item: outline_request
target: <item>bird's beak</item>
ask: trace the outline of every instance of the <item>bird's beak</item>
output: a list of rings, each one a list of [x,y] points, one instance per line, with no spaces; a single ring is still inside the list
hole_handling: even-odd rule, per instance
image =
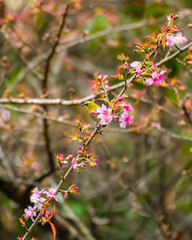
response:
[[[85,106],[85,103],[82,103],[81,106]]]

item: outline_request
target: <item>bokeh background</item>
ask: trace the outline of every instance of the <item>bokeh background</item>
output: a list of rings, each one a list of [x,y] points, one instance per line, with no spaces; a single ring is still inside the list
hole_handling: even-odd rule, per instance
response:
[[[190,66],[182,63],[188,53],[184,52],[163,66],[168,72],[167,82],[173,82],[172,87],[147,87],[138,82],[133,82],[133,87],[127,90],[127,101],[134,107],[134,124],[125,129],[121,130],[116,122],[105,128],[103,135],[99,135],[91,144],[91,148],[98,157],[99,161],[98,167],[94,169],[88,168],[80,173],[72,173],[63,187],[67,189],[71,184],[77,184],[80,194],[69,196],[66,201],[60,193],[60,200],[56,207],[56,213],[53,220],[57,231],[57,239],[69,240],[73,239],[136,240],[192,240],[192,187],[191,183],[192,157],[192,122],[184,114],[180,102],[190,102],[192,83],[192,74]],[[136,42],[145,41],[144,37],[167,25],[166,15],[172,13],[179,16],[175,23],[181,27],[181,32],[188,38],[188,42],[192,41],[192,30],[186,26],[192,23],[192,2],[188,0],[179,1],[165,0],[126,0],[89,0],[81,2],[76,8],[69,11],[59,45],[52,61],[47,90],[49,99],[59,98],[67,100],[80,99],[92,94],[90,80],[94,79],[94,73],[109,75],[109,86],[119,82],[110,77],[115,74],[120,63],[116,57],[122,53],[130,58],[130,62],[143,60],[144,55],[133,52]],[[81,106],[64,107],[57,105],[47,107],[48,115],[56,120],[48,120],[48,132],[51,154],[54,161],[54,168],[50,168],[43,128],[43,120],[38,114],[42,115],[46,110],[40,105],[26,105],[8,104],[0,108],[8,117],[8,121],[1,120],[0,132],[0,235],[2,240],[13,239],[25,233],[18,220],[29,203],[30,192],[34,186],[44,188],[57,186],[60,178],[60,170],[54,155],[58,153],[67,154],[76,154],[78,143],[71,141],[75,122],[77,117],[90,124],[90,131],[95,125]],[[0,17],[10,22],[1,26],[0,46],[1,70],[1,83],[0,94],[1,98],[9,97],[24,98],[43,98],[42,83],[47,53],[52,48],[61,20],[60,7],[68,1],[43,1],[44,9],[34,8],[35,1],[23,0],[1,0]],[[53,239],[50,226],[38,226],[34,234],[39,239]],[[156,60],[162,60],[168,51],[161,49]],[[150,126],[154,123],[159,124],[157,129]],[[117,94],[118,90],[111,94],[110,98]],[[96,99],[97,103],[101,103],[101,99]],[[8,64],[7,68],[2,64]]]

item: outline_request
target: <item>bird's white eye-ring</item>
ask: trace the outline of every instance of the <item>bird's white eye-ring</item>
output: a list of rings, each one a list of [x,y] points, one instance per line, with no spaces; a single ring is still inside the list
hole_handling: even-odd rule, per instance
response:
[[[90,105],[90,103],[85,104],[89,107]]]

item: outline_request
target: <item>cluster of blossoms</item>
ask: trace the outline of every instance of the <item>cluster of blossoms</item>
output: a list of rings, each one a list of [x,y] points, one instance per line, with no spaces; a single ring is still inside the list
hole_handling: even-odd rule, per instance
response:
[[[155,85],[161,85],[162,83],[166,78],[167,77],[163,74],[167,71],[163,70],[162,69],[159,73],[158,70],[156,70],[151,74],[151,78],[147,78],[145,81],[147,84],[152,85],[152,84]]]
[[[157,43],[162,35],[162,34],[157,35],[156,31],[153,35],[154,36],[149,36],[145,38],[151,38],[152,40],[153,41],[142,43],[137,43],[135,52],[141,52],[146,54],[148,60],[149,60],[148,53],[153,51],[155,49],[155,45],[152,44],[157,44]],[[145,65],[138,61],[135,61],[130,64],[131,68],[130,73],[134,72],[140,76],[144,77],[150,73],[151,71],[151,67],[155,64],[151,63],[148,67]],[[98,75],[100,76],[95,75],[95,80],[90,81],[92,85],[91,90],[94,94],[98,93],[99,88],[103,89],[103,87],[101,83],[103,82],[105,90],[109,90],[108,81],[108,77],[105,75]],[[174,34],[170,33],[171,31],[167,33],[169,34],[165,34],[167,43],[170,47],[171,48],[178,44],[183,44],[187,42],[187,38],[183,36],[181,32]],[[155,70],[151,75],[151,77],[145,79],[145,83],[149,84],[150,85],[161,85],[162,83],[166,78],[164,74],[166,70],[158,70],[158,72],[155,68]],[[103,107],[103,110],[101,109],[98,110],[102,113],[98,113],[106,116],[102,118],[100,124],[102,125],[106,125],[110,123],[111,122],[113,118],[111,114],[111,109],[107,109]],[[118,59],[124,63],[120,68],[128,69],[128,62],[129,58],[124,56],[123,54],[118,56]],[[113,78],[117,78],[120,80],[125,80],[125,77],[120,73],[120,69],[118,67],[118,71],[117,75],[112,76]],[[177,30],[177,27],[174,26],[172,30]]]
[[[103,104],[102,103],[102,107],[98,107],[96,110],[96,114],[98,115],[97,118],[98,119],[100,120],[100,124],[104,126],[110,124],[111,122],[114,118],[113,114],[112,113],[112,108],[108,108]],[[92,113],[95,114],[94,110]]]
[[[93,94],[97,94],[99,89],[103,90],[105,88],[107,90],[109,89],[108,80],[108,76],[103,74],[99,75],[98,74],[94,74],[94,80],[90,80],[90,82],[92,86],[90,89],[93,93]]]
[[[72,165],[74,170],[78,169],[77,170],[77,172],[80,172],[81,169],[85,169],[87,166],[88,163],[91,168],[97,167],[98,159],[94,158],[97,156],[93,154],[92,150],[91,149],[89,153],[88,151],[88,147],[86,147],[78,146],[77,156],[75,158],[73,155],[69,155],[68,157],[64,159],[63,156],[63,154],[59,154],[55,155],[55,156],[61,167],[64,165],[67,165],[71,160],[71,165]],[[77,135],[76,131],[75,134]],[[77,138],[78,140],[78,137]],[[82,161],[83,160],[85,161]]]
[[[170,34],[170,35],[166,37],[167,43],[170,47],[171,48],[172,48],[176,45],[179,44],[183,44],[187,42],[188,41],[186,37],[183,36],[181,32],[177,33],[176,35],[172,34]]]
[[[133,117],[131,116],[129,116],[129,112],[133,111],[133,109],[130,104],[126,104],[125,102],[122,102],[119,106],[123,107],[123,113],[121,114],[119,119],[120,125],[121,128],[125,128],[127,124],[131,124],[133,121]],[[121,99],[118,100],[121,101],[122,101],[122,97]]]
[[[142,71],[142,66],[140,62],[139,61],[135,61],[131,63],[130,66],[131,67],[133,68],[138,75],[141,75]]]
[[[10,118],[10,112],[4,109],[5,108],[0,108],[0,126],[2,126],[4,121],[8,121]]]
[[[166,78],[166,76],[164,75],[166,71],[165,70],[161,70],[156,67],[155,64],[151,64],[150,69],[145,69],[143,72],[143,78],[145,79],[145,83],[147,83],[149,85],[161,85],[162,83]],[[140,62],[136,61],[133,62],[129,65],[133,68],[132,71],[134,71],[140,76],[142,73],[142,64]],[[151,73],[149,73],[149,71],[151,72],[151,67],[152,65],[155,71]],[[150,75],[150,77],[148,78],[146,78],[146,75]]]
[[[70,160],[73,159],[73,155],[68,155],[64,160],[64,158],[63,154],[58,154],[54,156],[56,157],[56,158],[60,165],[60,166],[67,165]]]
[[[133,111],[133,110],[130,104],[127,104],[121,100],[124,98],[120,97],[117,103],[113,105],[113,109],[111,108],[107,108],[103,103],[102,106],[97,108],[96,110],[91,112],[92,114],[96,114],[97,115],[97,119],[100,120],[99,124],[103,126],[109,125],[112,121],[113,120],[119,119],[120,126],[121,128],[125,128],[127,124],[131,124],[133,121],[133,117],[129,115],[129,112]],[[112,109],[116,110],[118,106],[122,108],[120,112],[118,113],[114,113],[116,112]]]
[[[79,146],[78,148],[79,150],[77,152],[78,156],[73,158],[71,162],[72,166],[73,164],[73,169],[77,169],[77,170],[79,173],[81,169],[85,169],[87,166],[88,163],[91,168],[97,167],[97,165],[98,159],[95,159],[96,156],[93,153],[91,149],[90,153],[87,152],[88,148],[89,147],[82,148],[84,147]],[[84,161],[82,163],[78,164],[79,161],[83,159]]]
[[[144,53],[145,55],[145,59],[142,63],[138,61],[135,61],[130,64],[131,69],[128,73],[133,73],[133,72],[137,74],[138,80],[145,80],[145,84],[146,83],[150,85],[161,85],[164,80],[166,79],[165,72],[164,70],[158,69],[157,68],[153,62],[150,62],[150,57],[154,55],[155,57],[156,55],[156,49],[158,49],[160,44],[162,44],[164,50],[166,45],[170,47],[172,49],[175,45],[179,44],[183,44],[187,42],[187,38],[183,36],[181,32],[177,31],[180,27],[174,24],[174,17],[175,16],[171,15],[167,17],[170,24],[164,29],[163,29],[162,33],[157,34],[159,33],[157,31],[151,36],[144,37],[150,39],[150,41],[147,41],[143,43],[137,43],[136,48],[133,52]],[[123,78],[119,73],[119,79]],[[154,67],[156,71],[152,72],[152,70]],[[122,58],[120,58],[120,60],[125,60]],[[178,33],[174,33],[174,32],[179,32]],[[150,77],[146,76],[150,75]]]
[[[34,217],[36,217],[38,212],[43,210],[46,203],[48,199],[54,198],[57,202],[58,201],[58,197],[59,196],[55,195],[55,189],[53,188],[49,188],[48,191],[43,190],[39,191],[38,188],[35,188],[33,191],[33,193],[30,198],[31,203],[35,204],[34,205],[33,207],[29,206],[24,211],[24,217],[27,219],[31,218],[32,221],[34,221]],[[43,194],[46,197],[42,197]]]
[[[18,20],[19,18],[19,14],[15,13],[6,13],[4,17],[5,18],[0,18],[0,26],[4,28],[8,25]]]
[[[65,199],[67,199],[69,194],[69,193],[78,194],[77,191],[79,189],[74,183],[73,185],[69,187],[67,191],[65,191],[64,198]]]

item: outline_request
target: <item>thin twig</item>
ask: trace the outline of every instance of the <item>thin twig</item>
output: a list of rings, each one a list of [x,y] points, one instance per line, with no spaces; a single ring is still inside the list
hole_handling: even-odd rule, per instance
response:
[[[40,212],[37,217],[33,223],[23,237],[22,240],[26,240],[30,238],[34,230],[34,229],[39,222],[42,216],[42,215]],[[68,170],[63,176],[63,173],[60,181],[56,188],[55,193],[56,195],[59,192],[61,187],[65,182],[68,176],[72,173],[73,169],[73,165],[71,165]],[[98,128],[97,126],[91,135],[91,139],[90,137],[85,143],[85,147],[89,146],[89,145],[96,135],[100,133],[100,130],[101,126],[100,124]]]
[[[56,122],[72,127],[78,127],[76,123],[74,123],[71,121],[67,120],[63,120],[63,119],[59,117],[55,117],[44,114],[43,114],[29,110],[24,109],[20,108],[18,108],[6,105],[7,106],[0,105],[0,107],[13,111],[18,112],[25,114],[31,115],[38,118],[43,119],[45,119]]]
[[[42,82],[43,93],[45,94],[47,90],[48,78],[50,70],[50,67],[52,59],[56,52],[56,49],[59,44],[62,33],[64,27],[66,22],[66,18],[70,5],[69,3],[66,7],[65,13],[63,15],[61,24],[59,28],[59,30],[57,34],[55,42],[47,58],[45,67],[43,83]]]
[[[64,27],[66,22],[66,18],[70,5],[69,3],[66,7],[65,12],[63,15],[61,24],[57,33],[55,42],[47,59],[45,64],[44,77],[42,83],[42,88],[43,94],[46,94],[48,86],[48,83],[51,66],[51,62],[56,52],[56,49],[59,44],[62,33]],[[44,118],[43,121],[43,133],[45,140],[45,144],[48,160],[49,160],[50,170],[49,174],[53,172],[54,170],[54,160],[53,155],[51,149],[51,140],[49,134],[49,125],[47,119]],[[43,107],[46,113],[48,110],[48,106],[44,105]]]

